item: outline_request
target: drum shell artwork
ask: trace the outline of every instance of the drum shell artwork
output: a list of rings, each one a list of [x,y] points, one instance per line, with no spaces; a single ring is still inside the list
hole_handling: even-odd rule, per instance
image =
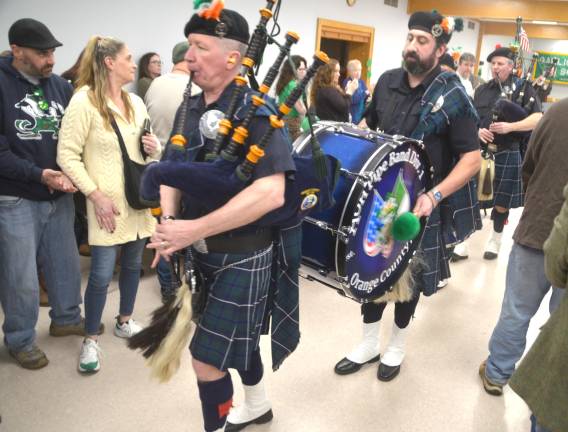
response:
[[[304,222],[302,252],[304,264],[318,271],[317,279],[326,284],[339,287],[348,297],[360,302],[368,302],[380,297],[391,288],[404,272],[418,245],[425,225],[423,220],[420,233],[413,241],[399,242],[388,237],[388,225],[382,225],[385,219],[376,215],[388,215],[389,201],[396,204],[390,214],[390,223],[397,211],[411,211],[418,195],[431,187],[431,170],[426,153],[421,143],[401,137],[394,137],[358,128],[348,124],[328,122],[318,122],[314,130],[324,152],[341,160],[342,174],[334,191],[335,206],[323,212],[313,214]],[[295,151],[300,154],[309,151],[308,136],[298,138],[294,145]],[[392,192],[396,189],[402,192],[397,194],[404,198],[396,202]]]

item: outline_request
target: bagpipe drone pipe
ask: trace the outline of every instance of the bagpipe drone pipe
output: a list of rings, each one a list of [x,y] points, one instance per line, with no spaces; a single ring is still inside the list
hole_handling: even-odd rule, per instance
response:
[[[251,146],[244,160],[238,155],[244,150],[246,141],[249,134],[248,128],[257,109],[267,104],[266,96],[279,71],[281,64],[289,53],[290,46],[298,40],[298,36],[290,32],[286,36],[286,42],[259,89],[261,95],[253,95],[247,112],[241,124],[235,128],[231,139],[212,162],[164,161],[150,165],[145,171],[141,184],[141,196],[158,198],[160,186],[165,185],[181,190],[189,202],[199,202],[200,207],[208,211],[212,211],[220,207],[249,185],[255,167],[262,158],[275,130],[284,128],[283,117],[288,114],[319,67],[328,62],[327,54],[320,52],[315,54],[314,59],[305,76],[282,105],[278,109],[277,113],[270,116],[270,127],[258,143]],[[323,155],[316,143],[312,149],[312,154],[307,156],[293,156],[297,172],[286,180],[285,197],[285,205],[269,213],[255,223],[260,226],[287,225],[298,221],[314,210],[324,210],[333,204],[332,194],[339,169],[339,162],[334,157]],[[216,142],[225,140],[233,123],[226,118],[221,120]],[[235,79],[241,82],[242,74]],[[240,90],[236,98],[242,97]]]

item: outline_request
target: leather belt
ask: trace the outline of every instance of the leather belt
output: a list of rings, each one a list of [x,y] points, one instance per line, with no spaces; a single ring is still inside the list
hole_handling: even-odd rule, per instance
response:
[[[271,244],[273,239],[271,228],[261,228],[254,232],[240,233],[223,233],[205,239],[208,252],[213,253],[248,254],[265,248]]]

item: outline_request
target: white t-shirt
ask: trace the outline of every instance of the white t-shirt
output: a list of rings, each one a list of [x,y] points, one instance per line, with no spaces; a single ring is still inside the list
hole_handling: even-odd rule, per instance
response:
[[[472,84],[470,80],[463,78],[459,73],[457,74],[461,82],[465,89],[467,94],[472,98],[474,97],[474,92]]]
[[[164,148],[168,141],[172,130],[176,112],[183,99],[183,94],[189,79],[189,75],[170,72],[153,80],[144,98],[150,118],[153,132],[158,138]],[[192,88],[192,92],[196,90]]]

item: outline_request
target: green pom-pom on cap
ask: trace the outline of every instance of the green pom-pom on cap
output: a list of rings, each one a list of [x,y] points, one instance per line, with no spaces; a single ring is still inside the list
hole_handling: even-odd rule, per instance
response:
[[[392,234],[394,239],[398,241],[406,241],[413,240],[419,233],[421,228],[419,218],[411,212],[405,212],[395,219],[393,223],[392,230]]]
[[[463,31],[464,27],[464,22],[462,18],[457,17],[455,18],[454,19],[454,31],[460,32]]]

